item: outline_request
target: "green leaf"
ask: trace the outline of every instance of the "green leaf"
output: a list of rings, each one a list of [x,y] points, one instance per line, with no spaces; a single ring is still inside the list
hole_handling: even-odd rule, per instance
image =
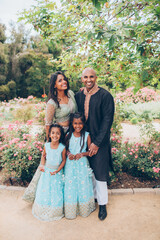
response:
[[[148,73],[145,69],[142,73],[142,80],[143,82],[147,80],[148,80]]]
[[[54,10],[56,5],[56,3],[50,3],[45,6],[45,7],[51,10]]]
[[[101,6],[99,1],[97,0],[92,0],[94,6],[99,10],[101,10]]]
[[[112,35],[110,39],[109,40],[109,49],[112,49],[114,47],[115,39],[115,35]]]
[[[101,37],[104,33],[105,32],[98,32],[98,34],[96,38],[96,39],[100,39]]]
[[[136,82],[136,84],[133,90],[134,94],[138,93],[137,92],[141,87],[142,82],[139,78]]]
[[[72,6],[69,6],[68,11],[70,11],[76,7],[74,5],[70,5]]]
[[[92,32],[89,32],[88,35],[88,40],[90,40],[93,35]]]

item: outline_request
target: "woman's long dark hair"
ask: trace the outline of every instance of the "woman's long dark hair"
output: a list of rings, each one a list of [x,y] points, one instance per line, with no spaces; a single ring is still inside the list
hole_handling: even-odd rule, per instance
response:
[[[52,127],[53,128],[59,128],[60,130],[61,135],[59,141],[59,142],[64,144],[64,140],[65,136],[64,131],[62,127],[63,126],[61,126],[58,124],[54,124],[50,125],[50,126],[48,135],[50,135]],[[51,138],[49,136],[49,142],[51,142]]]
[[[55,89],[55,85],[58,75],[63,75],[64,77],[64,79],[67,83],[67,88],[68,89],[64,90],[65,95],[69,97],[68,94],[69,87],[69,83],[68,79],[65,75],[65,74],[60,71],[59,71],[55,72],[55,73],[51,75],[50,84],[48,97],[48,101],[49,99],[53,99],[57,104],[59,108],[60,107],[59,104],[57,93],[57,90]]]
[[[83,128],[80,133],[81,133],[80,145],[81,147],[80,152],[81,152],[84,146],[85,136],[85,118],[83,114],[78,112],[76,113],[71,113],[70,116],[70,120],[69,131],[65,138],[66,147],[67,151],[69,148],[69,142],[73,132],[75,131],[73,127],[73,121],[74,119],[78,119],[80,118],[83,124]]]

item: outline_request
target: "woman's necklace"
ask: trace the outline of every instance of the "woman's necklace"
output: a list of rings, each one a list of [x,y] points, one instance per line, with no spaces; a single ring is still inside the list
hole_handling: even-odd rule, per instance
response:
[[[68,102],[68,97],[66,95],[63,97],[58,97],[58,102],[61,103],[67,104]]]

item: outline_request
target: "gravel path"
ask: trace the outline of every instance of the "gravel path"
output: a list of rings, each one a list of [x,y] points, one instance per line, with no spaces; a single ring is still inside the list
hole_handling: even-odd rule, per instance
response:
[[[134,125],[126,123],[121,123],[122,129],[122,140],[124,141],[128,139],[126,138],[129,138],[129,142],[141,142],[142,140],[140,136],[140,126],[138,125]],[[155,129],[155,130],[159,132],[160,130],[160,123],[154,122],[153,121],[153,126]]]

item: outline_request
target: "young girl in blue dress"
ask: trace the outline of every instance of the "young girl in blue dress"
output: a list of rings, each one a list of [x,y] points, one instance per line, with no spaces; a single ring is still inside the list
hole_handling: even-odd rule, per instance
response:
[[[45,144],[41,159],[41,163],[38,169],[42,172],[38,183],[36,193],[35,200],[33,204],[32,211],[33,215],[40,220],[47,221],[57,220],[61,219],[64,215],[63,210],[63,203],[64,205],[63,196],[63,189],[62,168],[64,167],[66,160],[66,151],[65,147],[62,143],[63,141],[64,135],[62,127],[57,124],[54,124],[50,126],[49,132],[50,142],[45,143]]]
[[[65,175],[64,198],[64,207],[65,217],[69,219],[74,219],[78,215],[83,217],[87,217],[91,212],[95,210],[95,204],[93,191],[92,178],[92,170],[90,169],[88,161],[86,156],[89,156],[89,151],[87,151],[91,143],[91,139],[89,133],[85,131],[84,126],[85,119],[83,115],[79,113],[74,113],[76,114],[72,114],[70,122],[70,129],[68,134],[66,137],[67,159],[65,166]]]

